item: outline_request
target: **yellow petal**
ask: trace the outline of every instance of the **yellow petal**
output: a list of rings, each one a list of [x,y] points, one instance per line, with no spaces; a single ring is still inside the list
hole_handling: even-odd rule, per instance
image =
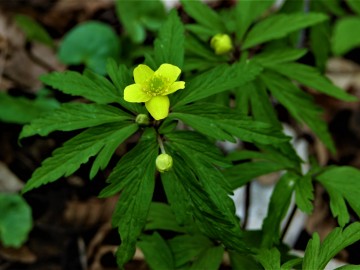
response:
[[[145,103],[146,108],[154,119],[156,120],[160,120],[165,118],[168,116],[169,110],[169,104],[170,106],[169,98],[166,96],[155,96]]]
[[[156,75],[160,75],[168,79],[170,84],[176,81],[181,72],[180,68],[179,68],[176,66],[169,64],[162,64],[155,72]]]
[[[171,85],[170,86],[167,92],[163,94],[167,95],[175,92],[180,89],[184,89],[185,87],[185,82],[183,81],[179,81],[175,82]]]
[[[124,91],[124,100],[130,102],[145,102],[150,100],[151,98],[151,97],[141,90],[141,86],[137,84],[134,84],[127,86]]]
[[[146,65],[140,64],[135,68],[133,72],[134,78],[136,84],[142,84],[144,83],[153,76],[154,72],[153,70]]]

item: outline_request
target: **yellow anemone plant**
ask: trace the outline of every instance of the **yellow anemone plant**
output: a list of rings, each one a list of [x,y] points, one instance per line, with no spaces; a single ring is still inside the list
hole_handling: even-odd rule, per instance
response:
[[[133,73],[135,84],[132,84],[126,87],[124,91],[124,99],[128,102],[134,102],[138,103],[145,102],[146,108],[155,120],[160,120],[165,118],[168,116],[170,103],[168,95],[173,93],[180,89],[185,89],[185,81],[176,81],[182,71],[176,66],[167,63],[163,64],[155,71],[146,65],[141,64],[136,67]]]

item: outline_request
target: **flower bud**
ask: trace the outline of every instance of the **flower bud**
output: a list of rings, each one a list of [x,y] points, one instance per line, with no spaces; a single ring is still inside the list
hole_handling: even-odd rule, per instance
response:
[[[148,116],[145,114],[138,114],[136,117],[135,122],[139,125],[144,126],[148,126],[150,124],[150,120]]]
[[[219,55],[224,54],[230,52],[233,48],[232,42],[230,36],[226,34],[215,34],[217,35],[213,36],[210,42],[210,46],[215,50],[215,54]]]
[[[156,159],[156,164],[157,170],[161,173],[165,172],[171,169],[173,164],[173,160],[171,156],[167,154],[160,154]]]

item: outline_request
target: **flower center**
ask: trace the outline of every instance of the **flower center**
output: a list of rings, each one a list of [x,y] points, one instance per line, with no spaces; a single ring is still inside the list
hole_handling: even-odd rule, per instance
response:
[[[147,82],[146,80],[146,85],[143,89],[143,91],[149,95],[153,96],[157,96],[163,94],[167,89],[166,85],[167,86],[169,79],[167,79],[160,75],[153,75]]]

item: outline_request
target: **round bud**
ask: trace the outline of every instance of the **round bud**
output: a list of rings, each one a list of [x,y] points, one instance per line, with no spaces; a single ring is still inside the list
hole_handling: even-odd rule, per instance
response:
[[[144,126],[148,126],[150,124],[150,120],[148,116],[145,114],[138,114],[136,117],[135,122],[139,125]]]
[[[171,169],[173,164],[173,160],[171,156],[167,154],[160,154],[156,159],[156,166],[157,170],[161,173],[165,172]]]
[[[230,36],[226,34],[215,34],[217,35],[213,36],[210,42],[210,46],[214,49],[215,53],[215,54],[219,55],[224,54],[230,52],[233,48],[232,42]]]

